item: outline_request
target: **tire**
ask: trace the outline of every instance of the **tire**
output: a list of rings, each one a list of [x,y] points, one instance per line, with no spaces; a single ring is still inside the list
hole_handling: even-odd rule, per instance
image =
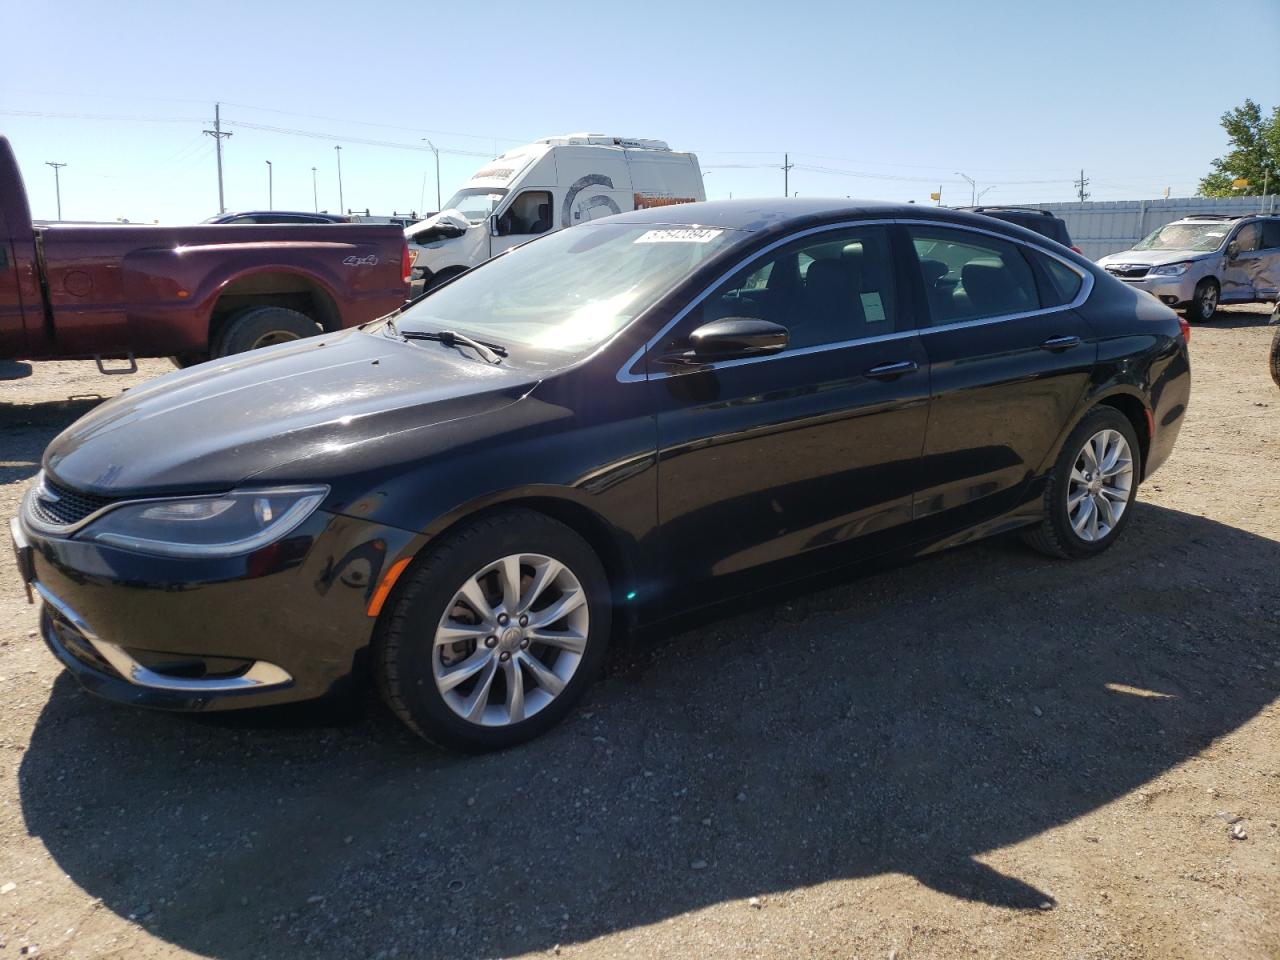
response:
[[[373,668],[379,692],[389,707],[416,733],[441,746],[470,753],[508,748],[542,734],[570,712],[598,673],[608,645],[612,612],[610,588],[603,566],[587,542],[567,526],[533,510],[513,509],[480,518],[455,531],[417,561],[397,588],[374,643]],[[515,604],[502,594],[503,562],[518,557],[520,592]],[[585,599],[565,616],[539,623],[538,616],[554,617],[553,608],[572,604],[574,596]],[[547,578],[547,559],[563,565],[563,571]],[[525,637],[526,630],[557,639],[552,644]],[[470,598],[477,595],[488,606],[487,617]],[[441,643],[437,632],[445,630],[458,640]],[[526,628],[518,615],[523,609],[534,617]],[[536,590],[539,575],[547,581]],[[512,697],[518,683],[520,698]]]
[[[247,307],[237,311],[228,318],[213,353],[214,357],[223,357],[262,347],[313,336],[322,332],[318,324],[305,314],[283,307],[267,305]]]
[[[1210,278],[1205,278],[1198,283],[1186,311],[1188,320],[1198,322],[1206,322],[1212,319],[1217,312],[1220,289],[1218,282]]]
[[[210,359],[208,353],[188,353],[186,354],[170,356],[169,360],[177,369],[185,369],[200,363],[205,362]]]
[[[452,267],[441,271],[427,280],[424,288],[424,292],[429,292],[441,286],[459,276],[468,269],[464,267]]]
[[[1270,369],[1271,375],[1277,386],[1280,386],[1280,327],[1277,328],[1273,336],[1270,353]],[[1277,310],[1275,315],[1276,319],[1280,319],[1280,306],[1277,306]]]
[[[1023,538],[1030,546],[1050,556],[1067,559],[1082,559],[1095,556],[1111,546],[1131,519],[1141,471],[1141,452],[1133,426],[1123,414],[1111,407],[1099,406],[1088,413],[1067,438],[1048,479],[1044,497],[1045,516],[1039,524],[1024,533]],[[1086,453],[1086,445],[1095,450],[1096,439],[1100,436],[1112,441],[1117,436],[1123,439],[1128,452],[1128,476],[1123,476],[1123,470],[1100,477],[1090,468],[1090,455]],[[1083,529],[1078,531],[1073,522],[1084,519]],[[1097,523],[1095,527],[1089,521],[1090,506]],[[1113,447],[1104,441],[1108,459]],[[1094,505],[1103,502],[1105,510]],[[1120,516],[1113,515],[1118,506]],[[1110,484],[1101,481],[1110,477]]]

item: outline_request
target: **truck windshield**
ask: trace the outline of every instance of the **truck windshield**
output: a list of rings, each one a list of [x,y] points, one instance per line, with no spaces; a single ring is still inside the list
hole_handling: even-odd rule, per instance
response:
[[[481,223],[490,215],[507,192],[506,188],[472,188],[460,190],[445,203],[443,210],[457,210],[472,223]]]
[[[732,230],[675,225],[608,224],[582,225],[553,233],[519,247],[440,288],[396,318],[396,328],[402,332],[460,331],[479,339],[506,345],[517,344],[572,353],[597,345],[630,322],[705,260],[746,235]]]
[[[1179,250],[1212,251],[1218,249],[1229,232],[1231,224],[1224,223],[1170,223],[1156,230],[1134,246],[1134,250]]]

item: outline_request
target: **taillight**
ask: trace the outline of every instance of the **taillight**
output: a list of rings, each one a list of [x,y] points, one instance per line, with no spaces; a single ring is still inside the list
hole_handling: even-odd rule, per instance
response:
[[[401,264],[402,282],[406,284],[410,283],[411,278],[411,274],[414,258],[412,257],[406,240],[402,242],[402,259]]]
[[[1186,343],[1189,344],[1191,337],[1191,328],[1188,320],[1184,317],[1180,315],[1178,317],[1182,335]]]

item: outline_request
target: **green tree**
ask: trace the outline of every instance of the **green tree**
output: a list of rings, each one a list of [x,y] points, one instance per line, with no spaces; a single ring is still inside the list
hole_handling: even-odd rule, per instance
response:
[[[1280,172],[1280,106],[1273,108],[1269,117],[1264,118],[1262,107],[1247,98],[1244,104],[1223,114],[1220,120],[1232,148],[1230,152],[1212,162],[1213,172],[1200,181],[1198,194],[1209,197],[1221,197],[1245,194],[1258,195],[1263,192],[1265,181],[1268,193],[1280,192],[1277,176]],[[1247,179],[1250,185],[1244,190],[1233,190],[1232,181],[1239,178]]]

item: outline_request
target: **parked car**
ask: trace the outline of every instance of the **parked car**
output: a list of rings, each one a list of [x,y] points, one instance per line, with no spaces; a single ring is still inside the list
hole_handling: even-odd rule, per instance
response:
[[[0,136],[0,360],[96,359],[106,373],[105,359],[125,357],[127,373],[134,358],[173,356],[180,365],[363,323],[396,309],[407,296],[408,251],[401,230],[391,226],[319,225],[257,225],[133,226],[33,225],[18,165],[8,140]]]
[[[673,151],[664,141],[588,134],[546,138],[503,154],[477,171],[437,214],[405,230],[415,258],[413,294],[438,286],[490,257],[543,234],[605,216],[648,207],[703,200],[705,196],[700,169],[695,154]]]
[[[959,208],[1012,223],[1031,230],[1059,243],[1077,253],[1082,251],[1072,243],[1065,221],[1048,210],[1019,207],[977,207]]]
[[[317,224],[347,223],[352,222],[352,217],[336,214],[284,211],[251,211],[245,212],[226,213],[205,219],[204,224],[298,224],[302,223]]]
[[[1270,353],[1270,369],[1273,380],[1280,386],[1280,302],[1277,303],[1271,315],[1270,324],[1278,326],[1273,336]]]
[[[1220,305],[1271,301],[1280,298],[1280,216],[1252,216],[1234,217],[1201,215],[1176,221],[1158,228],[1129,250],[1101,258],[1097,263],[1112,275],[1157,297],[1165,304],[1185,310],[1190,320],[1210,321]]]
[[[1169,457],[1186,411],[1190,382],[1185,320],[1071,252],[990,218],[914,206],[797,200],[712,202],[628,213],[548,236],[492,260],[383,321],[307,344],[287,344],[169,376],[100,405],[52,441],[12,528],[22,572],[43,599],[42,634],[55,655],[89,690],[120,702],[182,710],[214,710],[317,697],[349,683],[367,663],[389,706],[417,732],[454,748],[497,749],[537,735],[566,714],[597,672],[612,634],[660,624],[683,611],[751,596],[814,571],[926,552],[1015,529],[1050,556],[1087,559],[1111,547],[1133,517],[1138,486]]]

